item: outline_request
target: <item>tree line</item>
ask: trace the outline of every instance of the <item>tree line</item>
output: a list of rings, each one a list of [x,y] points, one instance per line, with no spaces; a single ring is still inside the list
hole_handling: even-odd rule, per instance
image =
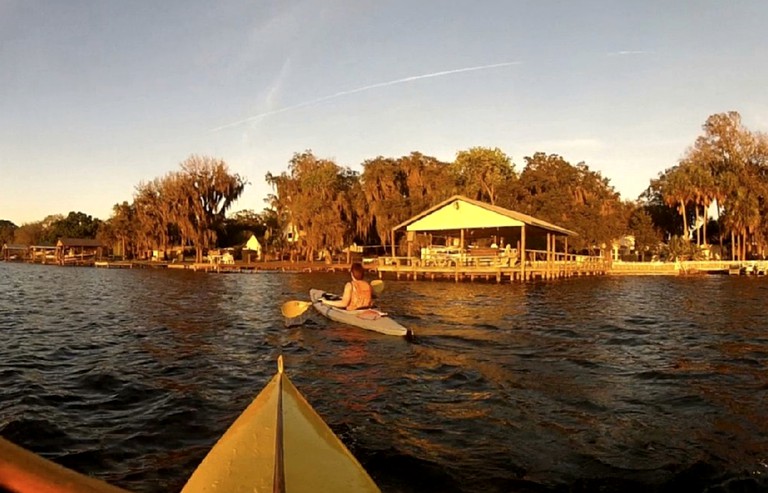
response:
[[[172,247],[190,247],[199,262],[207,248],[241,245],[254,233],[268,250],[296,258],[314,259],[321,252],[338,252],[353,243],[391,248],[391,228],[445,199],[457,194],[531,215],[579,233],[568,241],[572,251],[596,254],[624,235],[634,235],[636,251],[642,256],[657,255],[667,258],[694,258],[702,255],[704,245],[718,243],[723,252],[727,245],[737,259],[764,255],[768,237],[766,194],[768,190],[768,140],[764,134],[746,129],[736,111],[709,116],[703,127],[703,132],[675,165],[660,173],[636,201],[623,200],[606,178],[583,162],[572,164],[560,155],[538,152],[523,158],[521,169],[499,148],[477,147],[459,151],[451,163],[416,152],[396,158],[380,156],[364,161],[359,172],[308,151],[294,153],[285,171],[264,177],[274,190],[266,199],[267,206],[260,214],[248,209],[225,217],[248,183],[243,177],[232,173],[221,159],[193,156],[181,163],[180,170],[137,185],[132,202],[115,203],[111,217],[104,221],[76,212],[17,227],[8,221],[0,221],[0,241],[32,244],[61,237],[96,237],[111,244],[118,244],[129,257],[140,257],[150,250],[168,251]],[[284,235],[288,229],[301,233],[291,242]],[[707,213],[714,206],[719,210],[714,219]]]

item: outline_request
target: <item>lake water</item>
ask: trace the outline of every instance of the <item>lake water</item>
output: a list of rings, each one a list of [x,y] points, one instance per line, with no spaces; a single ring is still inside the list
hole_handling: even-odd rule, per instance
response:
[[[310,287],[339,291],[347,277],[341,274],[262,273],[221,275],[159,270],[113,270],[0,263],[0,435],[62,464],[138,492],[178,491],[208,450],[275,372],[277,355],[283,353],[290,378],[386,492],[768,491],[768,278],[724,277],[657,277],[584,278],[523,284],[388,281],[379,305],[417,333],[413,342],[343,326],[314,315],[305,326],[284,328],[279,306],[288,299],[307,299]]]

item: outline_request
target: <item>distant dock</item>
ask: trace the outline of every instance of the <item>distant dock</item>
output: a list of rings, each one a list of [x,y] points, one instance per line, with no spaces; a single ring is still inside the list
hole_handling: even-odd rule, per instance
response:
[[[740,261],[713,260],[709,261],[650,262],[614,262],[609,271],[609,275],[688,275],[705,274],[750,275],[764,276],[768,271],[768,261]]]
[[[437,264],[416,262],[406,257],[381,257],[372,259],[364,259],[363,263],[368,271],[379,278],[390,277],[414,280],[435,280],[509,282],[555,279],[584,276],[658,276],[703,275],[768,276],[768,260],[756,261],[730,261],[726,260],[663,262],[610,262],[591,257],[577,261],[557,259],[528,261],[523,268],[519,262],[512,266],[498,262],[495,258],[476,258],[471,262]],[[100,260],[84,265],[107,269],[174,269],[217,274],[270,272],[294,272],[301,273],[324,272],[347,272],[351,264],[342,262],[336,263],[296,261],[282,261],[219,263],[172,262],[125,260]]]

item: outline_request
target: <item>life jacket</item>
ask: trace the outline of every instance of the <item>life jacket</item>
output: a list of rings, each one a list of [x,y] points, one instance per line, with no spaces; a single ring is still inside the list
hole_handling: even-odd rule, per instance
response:
[[[346,310],[353,310],[370,307],[372,303],[372,290],[370,285],[367,281],[361,280],[351,280],[351,298]]]

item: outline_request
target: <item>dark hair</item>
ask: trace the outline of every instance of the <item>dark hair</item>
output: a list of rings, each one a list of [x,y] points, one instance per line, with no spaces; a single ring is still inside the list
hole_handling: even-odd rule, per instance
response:
[[[362,280],[364,276],[364,269],[361,263],[357,262],[351,264],[350,272],[351,272],[353,277],[357,280]]]

